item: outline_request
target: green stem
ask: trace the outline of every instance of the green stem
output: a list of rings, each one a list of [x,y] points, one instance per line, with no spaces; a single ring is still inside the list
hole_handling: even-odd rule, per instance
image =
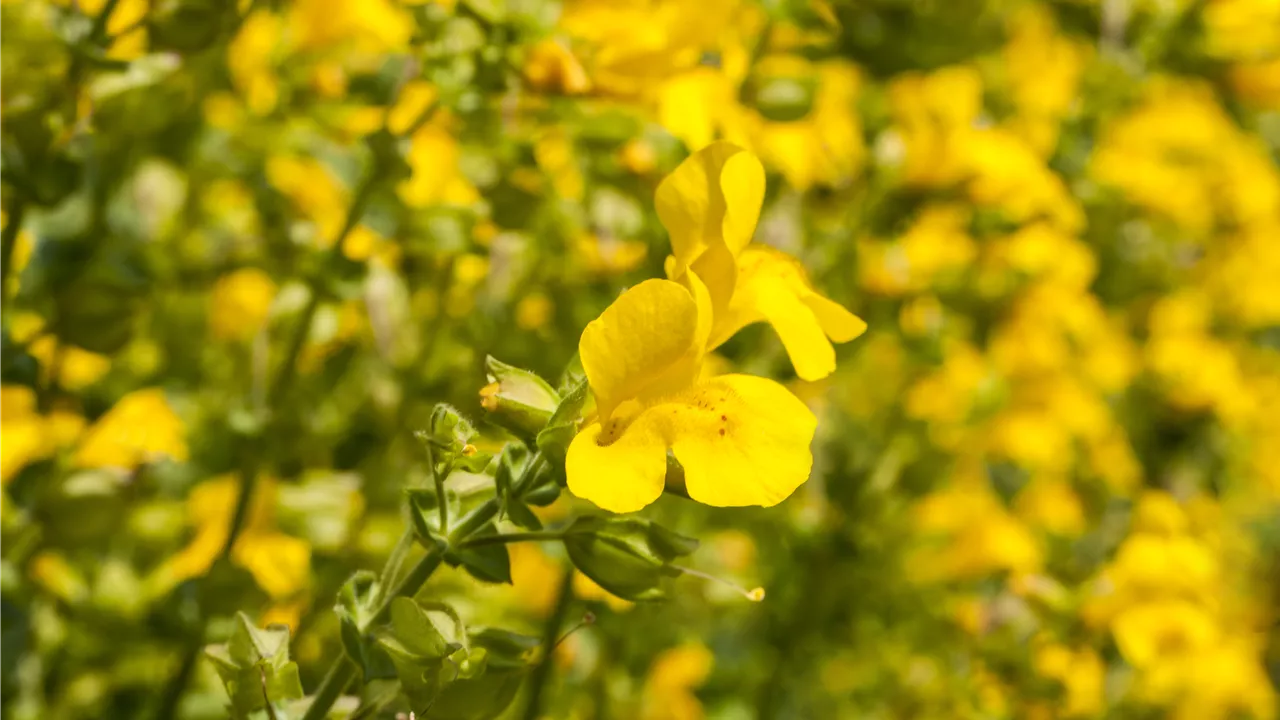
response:
[[[7,218],[6,225],[0,233],[0,285],[7,300],[9,277],[12,270],[13,257],[24,216],[26,203],[21,193],[15,190],[10,205],[6,210]]]
[[[334,663],[326,674],[302,720],[323,720],[333,705],[354,677],[358,668],[344,653]],[[393,600],[399,597],[408,597],[415,594],[440,565],[442,558],[440,553],[431,550],[419,561],[394,591],[387,595],[377,611],[364,627],[359,628],[362,633],[386,620]]]
[[[285,355],[267,391],[266,410],[274,415],[285,398],[297,375],[298,361],[321,302],[321,293],[312,280],[308,302],[302,311],[288,344]],[[223,559],[229,557],[247,521],[262,464],[263,436],[259,436],[250,445],[245,454],[246,459],[242,469],[243,482],[237,499],[228,533],[220,554]],[[193,637],[187,647],[179,671],[165,687],[157,718],[167,718],[172,716],[183,693],[204,641],[204,631],[197,637]],[[380,169],[375,166],[364,179],[349,208],[342,228],[327,251],[327,258],[341,253],[341,244],[358,223],[381,176]],[[337,683],[336,665],[325,678]],[[273,424],[270,414],[263,435],[269,432]],[[102,15],[108,14],[115,3],[109,2]],[[344,682],[335,692],[339,694],[345,686]]]
[[[475,537],[463,542],[459,547],[468,548],[522,542],[535,542],[560,540],[564,539],[564,533],[559,531],[532,531]]]
[[[449,468],[442,469],[437,467],[431,445],[427,442],[426,449],[427,457],[435,488],[438,511],[439,532],[443,535],[448,535],[448,503],[445,491],[445,482],[450,472]]]
[[[322,720],[327,716],[328,712],[354,677],[358,669],[355,664],[343,653],[334,663],[324,677],[311,704],[303,716],[303,720]]]
[[[352,661],[344,654],[336,660],[325,676],[302,720],[323,720],[336,700],[354,676],[357,669]],[[383,603],[362,632],[384,621],[389,611],[392,600],[397,597],[415,595],[439,565],[442,559],[439,553],[432,551],[425,555]],[[489,499],[462,517],[453,528],[448,537],[450,546],[460,546],[472,535],[496,516],[500,506],[496,499]],[[529,489],[545,460],[541,453],[536,453],[513,486],[513,491],[519,496]]]
[[[543,692],[551,673],[554,650],[560,635],[560,630],[573,599],[573,590],[572,586],[573,574],[572,569],[566,569],[561,580],[557,603],[545,626],[542,640],[543,654],[530,676],[530,685],[529,698],[523,716],[524,720],[535,720],[539,717]]]
[[[379,577],[379,586],[384,588],[392,585],[399,576],[404,560],[408,554],[409,550],[414,545],[415,535],[411,525],[405,531],[393,549]]]

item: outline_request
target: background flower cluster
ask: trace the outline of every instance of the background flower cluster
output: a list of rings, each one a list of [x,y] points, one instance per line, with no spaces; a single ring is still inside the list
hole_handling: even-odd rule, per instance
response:
[[[6,718],[224,717],[227,695],[198,648],[231,635],[234,612],[289,625],[303,686],[314,687],[341,644],[333,597],[355,569],[380,567],[401,534],[404,489],[430,485],[429,461],[414,436],[441,400],[480,418],[486,354],[555,379],[574,355],[581,330],[626,287],[661,274],[669,243],[652,203],[656,184],[688,154],[722,138],[758,154],[770,177],[756,240],[798,257],[823,293],[865,318],[869,332],[838,349],[839,371],[815,384],[796,380],[782,345],[767,327],[750,326],[718,350],[719,368],[784,379],[819,417],[812,478],[776,509],[715,509],[666,495],[644,513],[704,543],[688,561],[700,572],[768,592],[758,605],[723,585],[682,578],[666,603],[626,603],[577,574],[572,587],[596,618],[558,644],[542,714],[557,718],[1275,718],[1280,661],[1280,5],[1271,0],[843,1],[389,0],[9,0],[0,5],[4,303],[0,401],[1,687]],[[540,632],[566,567],[557,547],[511,545],[511,586],[482,584],[458,570],[442,570],[427,587],[468,619]],[[565,495],[538,514],[550,522],[582,503]],[[498,448],[502,432],[482,426],[481,451]]]

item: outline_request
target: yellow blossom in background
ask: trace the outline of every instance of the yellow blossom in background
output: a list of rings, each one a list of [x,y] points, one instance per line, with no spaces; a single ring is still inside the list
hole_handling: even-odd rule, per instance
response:
[[[188,454],[185,425],[168,403],[162,390],[158,388],[147,388],[135,391],[119,399],[108,412],[96,420],[86,431],[74,455],[73,461],[78,467],[131,469],[160,457],[167,457],[179,462],[186,461]]]
[[[274,155],[268,161],[266,170],[268,179],[274,187],[292,202],[302,217],[314,224],[314,242],[321,247],[328,247],[335,239],[344,219],[345,190],[327,167],[313,159],[287,155]]]
[[[1039,673],[1060,683],[1065,691],[1065,704],[1062,708],[1062,717],[1090,717],[1096,715],[1104,706],[1105,667],[1096,653],[1087,647],[1075,651],[1060,645],[1045,645],[1036,651],[1034,663]]]
[[[215,338],[241,340],[252,338],[265,327],[276,292],[276,286],[268,274],[258,268],[241,268],[223,276],[215,283],[210,300],[210,326]]]
[[[70,391],[79,391],[95,383],[111,369],[111,361],[108,357],[73,346],[60,344],[52,335],[44,335],[33,341],[27,350],[41,363],[43,373],[49,374],[57,373],[59,385]]]
[[[3,384],[0,388],[0,484],[7,485],[14,476],[30,463],[49,457],[60,449],[70,446],[79,436],[85,425],[85,419],[74,411],[56,409],[46,414],[37,413],[35,392],[29,387]]]
[[[810,110],[804,118],[790,121],[777,121],[760,118],[755,121],[751,142],[767,165],[778,169],[791,186],[803,191],[815,185],[837,186],[852,181],[860,170],[864,160],[865,150],[862,140],[862,124],[855,111],[861,82],[856,66],[841,62],[828,62],[810,69],[817,86]]]
[[[267,10],[257,10],[247,16],[228,48],[228,69],[248,108],[256,115],[265,115],[274,109],[279,99],[279,82],[275,73],[276,54],[283,22],[279,16]]]
[[[574,249],[589,273],[606,275],[626,272],[635,268],[644,260],[648,252],[648,246],[642,242],[609,237],[602,237],[591,234],[583,234],[574,241]]]
[[[301,50],[318,49],[332,51],[337,47],[349,46],[355,52],[372,54],[405,47],[412,31],[411,18],[405,10],[389,0],[300,0],[292,4],[287,20],[291,31],[296,34],[296,41]]]
[[[542,89],[572,95],[582,94],[592,89],[592,83],[581,63],[566,46],[567,42],[557,39],[547,39],[531,47],[526,58],[523,73],[531,84]]]
[[[544,293],[533,293],[522,298],[516,306],[516,322],[519,327],[526,330],[538,330],[546,327],[554,311],[554,306],[552,302]]]
[[[583,45],[580,57],[593,87],[602,92],[623,95],[636,95],[677,72],[696,65],[703,50],[714,47],[729,27],[740,5],[739,0],[715,0],[695,6],[671,0],[660,0],[642,5],[605,0],[571,0],[565,4],[558,26],[571,38],[571,44]]]
[[[276,602],[293,598],[309,584],[311,548],[306,541],[282,533],[275,528],[276,484],[268,479],[260,479],[255,485],[247,516],[231,550],[231,560],[251,573],[259,586]],[[244,491],[244,484],[235,476],[225,476],[201,483],[192,490],[187,503],[188,523],[194,527],[195,535],[190,543],[155,570],[150,581],[153,593],[163,594],[175,584],[204,574],[223,551],[230,532],[239,493]]]
[[[1216,102],[1210,89],[1204,85],[1160,78],[1150,84],[1140,105],[1105,128],[1099,146],[1092,159],[1091,171],[1101,182],[1120,188],[1131,202],[1200,235],[1211,230],[1216,222],[1245,224],[1273,219],[1280,210],[1280,172],[1255,142],[1242,134]]]
[[[963,482],[953,481],[951,487],[928,496],[915,508],[916,520],[921,531],[935,542],[919,547],[908,560],[908,574],[922,582],[936,582],[959,578],[972,578],[1003,571],[1017,573],[1037,570],[1043,561],[1043,548],[1028,527],[1006,510],[982,480],[970,476]]]
[[[714,657],[706,647],[700,644],[693,643],[669,649],[658,655],[649,669],[644,688],[644,710],[640,716],[646,720],[699,720],[705,716],[702,706],[693,691],[707,681],[713,667]]]
[[[463,205],[474,203],[477,199],[476,190],[460,172],[458,166],[461,150],[457,142],[448,130],[448,117],[442,117],[428,123],[413,134],[407,160],[412,169],[411,176],[399,184],[398,191],[405,203],[412,207],[422,207],[438,204]]]
[[[1003,50],[1003,66],[1018,113],[1012,124],[1013,130],[1043,157],[1051,154],[1057,143],[1060,122],[1072,111],[1078,95],[1080,77],[1089,58],[1089,46],[1061,36],[1051,15],[1043,5],[1034,4],[1024,6],[1009,19],[1010,40]]]

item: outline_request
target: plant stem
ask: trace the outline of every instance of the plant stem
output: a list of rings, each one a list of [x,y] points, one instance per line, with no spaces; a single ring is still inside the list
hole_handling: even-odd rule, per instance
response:
[[[429,466],[436,492],[436,498],[438,513],[439,532],[443,535],[448,535],[448,503],[445,491],[445,483],[450,470],[438,468],[435,462],[434,453],[430,443],[426,443],[426,452]]]
[[[303,720],[322,720],[356,674],[358,667],[343,653],[334,663],[324,677],[311,704],[303,716]]]
[[[564,539],[564,533],[559,531],[532,531],[493,535],[479,536],[463,542],[459,547],[466,548],[471,548],[491,545],[506,544],[520,542],[531,542],[560,540]]]
[[[335,661],[325,676],[302,720],[323,720],[333,705],[356,674],[358,667],[343,653]],[[401,583],[389,594],[383,600],[377,611],[365,626],[358,629],[363,633],[386,619],[393,600],[399,597],[406,597],[414,595],[439,566],[442,560],[441,554],[433,550],[423,556]]]
[[[554,650],[560,635],[560,630],[573,599],[573,590],[572,586],[573,574],[572,569],[566,569],[561,580],[557,603],[545,626],[542,640],[543,654],[530,676],[530,688],[528,701],[523,716],[524,720],[536,720],[539,716],[543,691],[551,673]]]
[[[9,277],[12,270],[13,257],[25,212],[26,203],[20,191],[15,189],[10,203],[10,207],[6,208],[6,223],[0,236],[0,285],[7,299]]]
[[[344,653],[335,661],[325,676],[302,720],[323,720],[334,703],[355,675],[357,667]],[[361,632],[366,632],[372,627],[384,621],[390,609],[391,601],[398,597],[415,595],[442,561],[441,555],[433,550],[427,553],[384,601],[366,627],[360,628]],[[496,499],[489,499],[462,517],[449,534],[449,545],[462,546],[472,534],[496,517],[499,507]],[[514,485],[513,490],[518,496],[529,488],[545,460],[541,453],[536,453]],[[554,635],[550,643],[556,642]],[[388,572],[384,567],[383,576]]]
[[[273,426],[272,415],[286,398],[297,374],[299,358],[321,302],[321,294],[315,282],[311,280],[309,298],[295,326],[284,356],[268,389],[265,410],[268,414],[267,422],[260,435],[248,445],[242,470],[242,483],[225,542],[219,556],[224,559],[230,557],[237,541],[246,524],[263,463],[264,437]],[[170,718],[176,709],[202,647],[204,636],[203,628],[200,636],[192,638],[186,650],[178,672],[169,682],[162,696],[157,718]],[[342,243],[358,223],[381,176],[381,170],[375,165],[363,180],[348,210],[344,224],[326,252],[326,259],[340,253]],[[115,3],[109,3],[102,15],[108,14]],[[334,676],[335,666],[328,674]],[[201,605],[205,604],[201,593]]]

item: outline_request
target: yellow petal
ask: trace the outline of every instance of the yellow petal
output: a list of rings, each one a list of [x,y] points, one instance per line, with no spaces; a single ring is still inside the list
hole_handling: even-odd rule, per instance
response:
[[[732,143],[716,142],[693,154],[664,179],[657,189],[655,203],[660,220],[671,236],[673,251],[681,267],[688,267],[710,246],[723,243],[734,255],[749,243],[754,232],[764,195],[765,173],[760,161],[752,154]]]
[[[812,293],[802,299],[815,316],[822,329],[833,342],[840,343],[848,342],[862,335],[867,329],[867,323],[839,304],[816,293]]]
[[[803,268],[796,260],[774,249],[762,247],[750,247],[737,256],[739,278],[728,310],[717,313],[708,349],[714,349],[743,327],[754,322],[768,321],[779,335],[799,377],[805,380],[818,380],[835,370],[835,355],[828,338],[836,342],[848,342],[865,331],[867,324],[840,305],[816,293],[809,284]]]
[[[616,417],[607,421],[607,431],[598,423],[591,424],[578,433],[570,444],[566,459],[566,472],[569,490],[575,495],[588,500],[604,509],[619,513],[636,511],[655,501],[663,492],[666,470],[666,445],[651,425],[630,426],[620,431],[624,420]]]
[[[643,424],[647,415],[661,413],[672,439],[672,451],[683,466],[689,495],[696,501],[715,506],[775,505],[787,497],[808,478],[812,463],[810,446],[816,427],[816,418],[799,399],[773,380],[744,375],[726,375],[703,384],[685,396],[682,404],[670,403],[653,407],[632,425]]]
[[[725,244],[717,243],[708,247],[688,269],[688,273],[696,273],[706,286],[710,303],[710,309],[713,316],[723,315],[728,309],[734,293],[737,282],[737,263],[733,254]]]
[[[273,598],[289,597],[307,586],[311,551],[308,542],[276,532],[243,534],[237,541],[233,553],[234,560],[252,574],[257,584]]]
[[[617,405],[626,400],[685,387],[696,375],[701,346],[698,340],[698,307],[694,296],[682,284],[653,278],[626,291],[595,320],[587,325],[579,341],[580,356],[602,418],[607,419]]]
[[[757,295],[760,311],[777,333],[795,369],[797,376],[806,381],[818,380],[834,372],[836,365],[834,349],[812,311],[792,292],[780,283],[768,283],[760,287]]]

